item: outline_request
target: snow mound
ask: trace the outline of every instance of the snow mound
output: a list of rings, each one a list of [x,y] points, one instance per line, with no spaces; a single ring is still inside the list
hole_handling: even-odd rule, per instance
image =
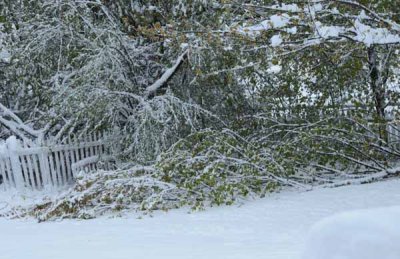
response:
[[[315,225],[310,232],[309,238],[306,244],[302,259],[400,259],[400,206],[392,207],[364,210],[346,212],[332,216],[321,221]]]

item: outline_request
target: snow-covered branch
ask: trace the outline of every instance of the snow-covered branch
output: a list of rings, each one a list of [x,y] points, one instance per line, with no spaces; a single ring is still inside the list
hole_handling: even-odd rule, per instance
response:
[[[375,45],[379,45],[400,44],[400,25],[393,20],[382,16],[376,12],[360,3],[355,1],[339,0],[333,1],[310,1],[301,7],[297,3],[267,6],[262,6],[250,5],[254,9],[260,8],[275,12],[272,15],[267,12],[259,15],[266,16],[266,19],[254,25],[241,27],[238,31],[243,34],[253,37],[257,36],[264,32],[280,31],[280,33],[274,35],[271,39],[270,45],[273,47],[285,47],[296,48],[309,47],[327,42],[336,42],[349,40],[355,42],[364,44],[368,46]],[[339,11],[339,5],[349,5],[355,10],[351,13],[343,11]],[[250,6],[244,5],[245,8]],[[306,33],[303,31],[307,29]]]
[[[39,138],[45,132],[42,130],[36,130],[31,127],[23,122],[16,114],[2,104],[0,102],[0,123],[1,123],[5,126],[12,132],[22,138],[24,141],[31,142],[32,138]],[[11,119],[6,119],[7,117]]]
[[[188,49],[182,53],[177,59],[175,63],[172,67],[167,69],[159,79],[151,85],[146,88],[145,94],[145,98],[148,98],[155,93],[168,82],[177,71],[187,57],[189,53],[189,49]]]

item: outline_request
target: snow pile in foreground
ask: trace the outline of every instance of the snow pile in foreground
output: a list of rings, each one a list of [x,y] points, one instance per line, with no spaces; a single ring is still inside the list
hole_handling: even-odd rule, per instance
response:
[[[32,210],[38,204],[43,204],[47,203],[51,201],[51,197],[58,197],[67,190],[67,187],[58,189],[50,190],[45,192],[37,191],[32,191],[20,192],[16,190],[10,189],[6,191],[1,188],[2,187],[0,184],[0,218],[15,218],[26,217],[26,212]]]
[[[160,259],[299,259],[308,233],[314,224],[320,220],[338,213],[353,210],[400,206],[400,179],[361,185],[346,186],[338,188],[317,189],[308,192],[286,191],[275,193],[264,199],[246,202],[242,206],[218,207],[208,209],[204,211],[189,214],[187,209],[172,210],[167,213],[160,211],[155,212],[152,217],[145,216],[139,220],[136,215],[110,219],[105,217],[85,221],[79,220],[65,220],[58,222],[47,222],[38,224],[34,219],[8,220],[0,218],[0,229],[1,259],[86,259],[90,258],[101,259],[130,259],[135,258]],[[371,214],[371,219],[381,217],[382,224],[389,221],[384,213]],[[5,197],[0,192],[0,201]],[[327,259],[332,258],[327,256],[317,259]],[[386,259],[379,256],[373,259]],[[349,234],[343,231],[343,237]],[[312,259],[311,254],[307,259]]]
[[[400,206],[392,207],[345,212],[325,219],[316,224],[312,229],[304,252],[303,259],[400,259]]]

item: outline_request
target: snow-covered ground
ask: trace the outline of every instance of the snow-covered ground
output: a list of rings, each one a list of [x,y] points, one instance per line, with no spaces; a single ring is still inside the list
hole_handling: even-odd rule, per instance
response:
[[[261,200],[252,201],[240,206],[212,208],[202,212],[188,214],[186,210],[178,210],[165,213],[158,213],[152,217],[144,217],[140,219],[133,217],[116,218],[112,219],[104,218],[86,221],[66,220],[60,222],[38,223],[32,220],[12,220],[0,219],[0,259],[76,259],[85,258],[104,259],[159,258],[168,259],[212,258],[221,259],[247,258],[294,259],[300,258],[309,232],[313,225],[320,220],[336,213],[357,209],[367,209],[400,205],[400,180],[392,180],[368,185],[350,186],[332,189],[322,189],[306,192],[285,191]],[[317,231],[310,240],[322,233]],[[322,221],[314,229],[320,224],[331,228]]]
[[[400,259],[400,206],[390,207],[360,210],[345,212],[327,218],[315,224],[310,233],[302,259]]]

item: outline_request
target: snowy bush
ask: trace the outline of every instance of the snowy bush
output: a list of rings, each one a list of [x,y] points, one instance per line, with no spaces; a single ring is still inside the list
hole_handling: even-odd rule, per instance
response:
[[[174,143],[182,137],[183,137],[202,128],[202,123],[206,120],[216,120],[217,117],[194,103],[186,102],[170,94],[161,96],[157,96],[140,104],[137,108],[127,111],[128,118],[122,130],[124,134],[121,141],[123,151],[121,156],[133,160],[140,163],[147,163],[155,160],[160,153],[166,150]]]
[[[119,170],[107,172],[101,171],[81,175],[73,188],[53,201],[36,206],[32,213],[41,220],[70,217],[85,218],[92,218],[108,213],[117,213],[127,211],[149,211],[162,209],[166,210],[184,206],[188,206],[195,210],[214,205],[230,205],[247,196],[263,196],[268,192],[275,190],[282,184],[296,184],[287,179],[289,176],[280,164],[280,159],[276,160],[262,148],[247,141],[232,131],[228,130],[219,131],[213,130],[204,130],[190,135],[174,144],[170,149],[160,155],[155,166],[137,167],[127,170]]]
[[[156,169],[150,167],[136,167],[128,170],[106,171],[100,171],[87,174],[82,174],[77,180],[73,188],[51,201],[38,205],[28,213],[36,217],[41,221],[59,218],[75,218],[88,219],[111,213],[121,213],[125,211],[149,211],[157,209],[167,209],[176,208],[179,204],[178,202],[183,191],[171,184],[158,180],[155,176]]]
[[[297,118],[288,121],[284,119],[278,119],[265,115],[258,115],[245,122],[253,125],[249,139],[255,143],[262,143],[267,146],[283,160],[282,165],[287,171],[292,171],[293,175],[309,182],[330,182],[339,179],[352,179],[354,183],[372,181],[389,175],[384,173],[380,176],[369,178],[368,174],[388,171],[395,166],[400,154],[399,150],[381,137],[376,129],[382,124],[373,124],[359,117],[331,116],[314,117],[313,121]]]
[[[288,176],[279,163],[272,155],[253,143],[246,141],[244,138],[232,131],[226,129],[221,131],[211,130],[206,130],[195,133],[176,143],[168,151],[163,153],[158,160],[157,165],[161,173],[160,178],[164,181],[171,183],[188,190],[189,195],[191,196],[184,198],[196,207],[209,203],[218,205],[223,204],[231,204],[239,198],[249,195],[263,195],[267,192],[273,190],[281,183],[287,183],[286,178]]]
[[[188,206],[194,209],[199,209],[215,205],[230,205],[246,197],[261,197],[283,185],[300,186],[305,183],[320,183],[338,185],[353,183],[363,183],[397,174],[398,170],[386,169],[399,152],[395,149],[385,147],[382,139],[354,120],[349,124],[350,118],[328,118],[312,123],[285,123],[263,117],[256,117],[247,122],[248,126],[239,133],[228,129],[217,130],[208,129],[195,132],[178,141],[160,155],[152,166],[106,172],[102,171],[83,175],[78,179],[75,187],[54,202],[38,206],[33,213],[42,220],[64,217],[92,218],[106,213],[126,211],[148,211],[162,209],[169,209]],[[156,144],[159,136],[154,135],[152,140],[143,142]],[[245,133],[250,124],[255,128],[250,135]],[[139,127],[162,127],[155,120],[152,125]],[[150,133],[158,132],[153,129]]]

